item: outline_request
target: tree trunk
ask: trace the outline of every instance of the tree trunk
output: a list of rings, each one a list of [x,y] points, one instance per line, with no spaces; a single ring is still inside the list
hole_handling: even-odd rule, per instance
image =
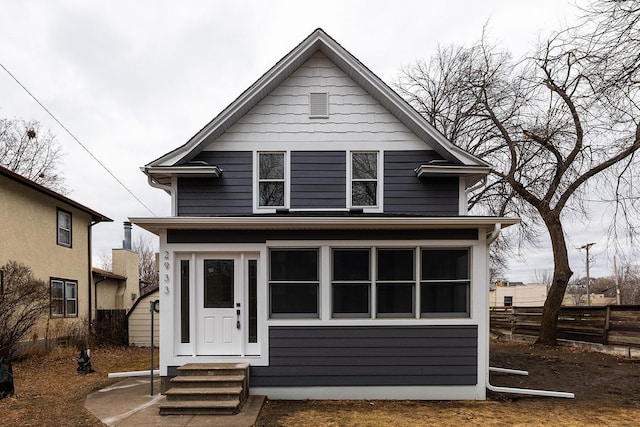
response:
[[[542,216],[547,227],[552,244],[554,261],[554,268],[553,281],[545,302],[542,316],[539,336],[536,343],[551,345],[557,345],[556,336],[556,327],[561,306],[568,283],[573,273],[570,268],[566,244],[562,226],[560,219],[558,215]]]

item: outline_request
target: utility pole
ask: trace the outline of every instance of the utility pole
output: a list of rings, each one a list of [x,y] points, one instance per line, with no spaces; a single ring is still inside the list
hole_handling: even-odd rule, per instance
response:
[[[590,248],[596,243],[588,243],[577,249],[586,249],[586,269],[587,291],[587,306],[590,306],[590,280],[589,269],[590,263],[589,256],[589,252]]]

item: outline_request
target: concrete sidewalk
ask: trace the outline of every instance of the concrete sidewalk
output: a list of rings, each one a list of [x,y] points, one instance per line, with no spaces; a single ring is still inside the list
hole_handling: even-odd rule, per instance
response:
[[[87,396],[84,407],[107,425],[112,426],[197,426],[244,427],[254,426],[260,413],[263,404],[265,400],[265,396],[250,396],[242,409],[238,414],[230,416],[193,415],[175,415],[163,416],[159,415],[159,405],[166,397],[159,394],[160,386],[159,378],[154,379],[154,395],[150,396],[150,378],[136,377],[130,377],[104,389],[102,389]]]

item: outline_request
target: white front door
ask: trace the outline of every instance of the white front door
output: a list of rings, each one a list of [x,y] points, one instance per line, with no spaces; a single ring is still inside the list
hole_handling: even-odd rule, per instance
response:
[[[243,271],[239,254],[204,254],[197,257],[196,278],[197,312],[197,335],[196,350],[198,355],[240,355],[242,351],[242,326]]]

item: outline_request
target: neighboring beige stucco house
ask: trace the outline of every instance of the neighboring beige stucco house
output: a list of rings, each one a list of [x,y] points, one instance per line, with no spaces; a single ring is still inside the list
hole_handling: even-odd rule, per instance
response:
[[[490,290],[490,307],[507,307],[511,306],[520,307],[541,307],[544,305],[548,291],[548,286],[544,284],[523,284],[512,286],[496,286]],[[586,294],[579,295],[566,293],[564,296],[562,306],[587,306]],[[591,293],[590,306],[603,306],[615,304],[615,297],[607,297],[603,294],[599,293]]]
[[[120,309],[129,310],[134,304],[140,295],[139,274],[138,269],[139,257],[136,252],[126,249],[112,249],[112,267],[111,271],[95,268],[92,269],[93,284],[93,296],[92,307],[95,315],[95,310],[103,310]]]
[[[46,282],[50,289],[51,304],[49,313],[37,327],[31,338],[35,340],[60,337],[70,333],[87,332],[92,316],[89,303],[91,299],[91,241],[92,227],[99,222],[111,222],[109,218],[56,192],[52,191],[5,168],[0,166],[0,262],[0,266],[12,259],[31,267],[35,277]]]

